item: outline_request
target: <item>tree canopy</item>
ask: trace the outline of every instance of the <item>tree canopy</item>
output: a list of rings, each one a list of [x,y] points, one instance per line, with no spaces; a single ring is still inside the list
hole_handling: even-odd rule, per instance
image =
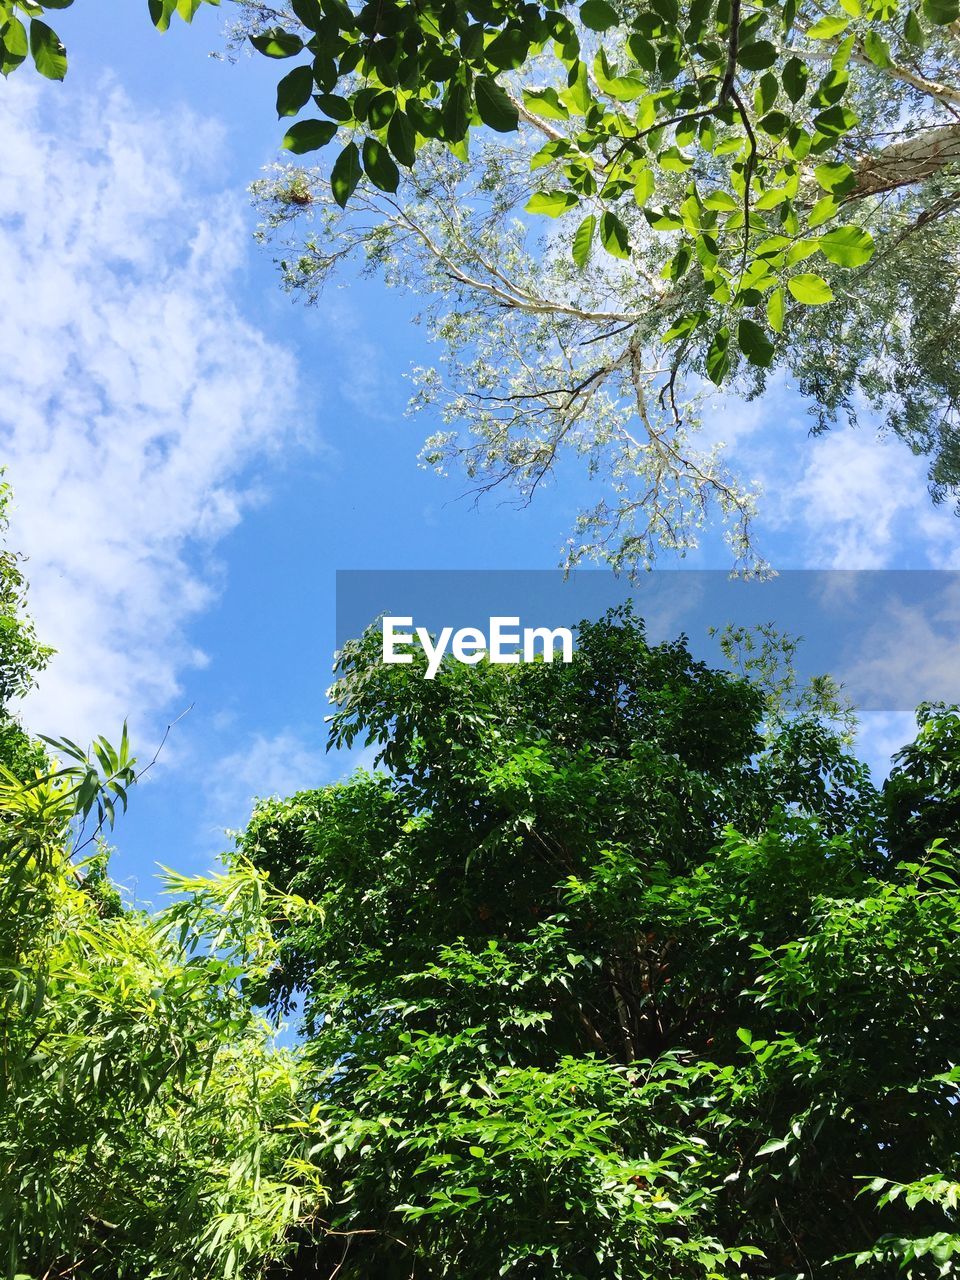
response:
[[[693,659],[684,640],[652,646],[629,611],[583,625],[572,664],[466,665],[447,660],[428,682],[422,665],[383,666],[372,630],[341,653],[331,743],[377,742],[382,771],[260,805],[220,874],[165,877],[174,902],[155,914],[126,902],[110,880],[103,836],[139,775],[127,745],[50,743],[29,772],[0,769],[0,1234],[10,1278],[72,1276],[79,1280],[390,1276],[729,1277],[790,1280],[817,1274],[929,1277],[952,1274],[958,1251],[956,1149],[960,902],[960,711],[930,706],[881,789],[814,709],[837,713],[835,689],[802,692],[790,714],[780,674],[769,690]],[[302,1043],[281,1048],[275,1030],[294,1004],[302,1006]]]
[[[930,462],[929,483],[936,501],[958,492],[957,163],[960,153],[956,0],[763,1],[719,0],[523,4],[507,0],[438,3],[240,0],[240,30],[263,56],[293,65],[280,79],[275,107],[287,126],[282,145],[295,155],[332,147],[331,164],[319,175],[290,170],[259,186],[267,235],[321,209],[320,230],[297,233],[282,265],[287,283],[315,297],[332,270],[354,254],[428,301],[443,348],[442,368],[421,378],[421,403],[438,402],[451,425],[428,440],[424,458],[439,468],[461,465],[478,489],[504,488],[527,502],[567,453],[606,482],[601,499],[581,512],[566,552],[567,563],[594,556],[633,571],[664,549],[686,551],[709,507],[718,506],[740,565],[763,567],[749,536],[756,497],[717,449],[697,446],[697,399],[712,382],[757,395],[781,368],[810,400],[816,431],[868,408]],[[5,73],[32,54],[41,73],[61,77],[66,66],[40,3],[2,0]],[[204,0],[149,0],[151,17],[164,30],[175,15],[190,21]],[[538,244],[533,214],[559,220]]]
[[[303,1154],[296,1129],[309,1088],[296,1051],[280,1049],[253,999],[276,962],[271,922],[309,909],[302,901],[278,893],[247,863],[235,857],[219,875],[189,878],[168,872],[164,887],[176,900],[158,912],[132,905],[109,879],[109,849],[103,839],[139,776],[124,729],[118,748],[100,737],[88,753],[69,741],[40,744],[21,728],[12,699],[25,691],[51,651],[38,643],[26,607],[20,557],[5,548],[0,555],[0,675],[2,682],[0,749],[0,1265],[9,1280],[71,1275],[91,1280],[257,1276],[288,1246],[288,1232],[322,1200],[322,1184]],[[10,490],[0,487],[0,514],[5,532]]]
[[[352,260],[416,296],[440,345],[438,367],[419,370],[415,406],[438,410],[448,425],[429,438],[422,457],[438,470],[461,469],[478,493],[496,489],[526,503],[567,457],[601,482],[597,501],[581,510],[563,556],[567,566],[590,557],[633,571],[666,550],[686,552],[711,508],[720,510],[738,566],[764,568],[750,531],[757,497],[721,448],[698,441],[703,394],[715,384],[757,396],[777,371],[793,381],[809,404],[814,432],[868,413],[928,460],[933,499],[957,495],[956,364],[958,81],[956,13],[938,5],[692,4],[607,5],[528,9],[513,35],[509,7],[446,12],[450,59],[433,61],[400,30],[358,28],[339,35],[365,50],[354,74],[309,81],[309,68],[298,66],[280,83],[278,114],[305,116],[289,127],[283,145],[296,155],[327,146],[331,164],[315,172],[286,167],[256,186],[265,239],[278,241],[284,283],[310,300]],[[323,47],[332,19],[247,4],[248,28],[257,46],[277,57],[305,39],[308,52]]]
[[[317,1074],[316,1152],[331,1187],[324,1228],[292,1265],[338,1276],[788,1277],[836,1273],[944,1275],[960,1242],[955,1225],[956,1006],[960,912],[952,808],[960,720],[954,711],[926,709],[918,742],[904,752],[882,791],[822,725],[797,718],[764,738],[762,695],[748,683],[693,661],[684,642],[650,646],[637,619],[620,615],[583,627],[573,665],[446,666],[428,683],[417,668],[379,665],[374,634],[343,650],[333,740],[378,742],[386,772],[258,806],[240,850],[278,884],[315,901],[323,915],[283,931],[271,997],[281,1008],[299,992],[305,1000],[306,1052]]]

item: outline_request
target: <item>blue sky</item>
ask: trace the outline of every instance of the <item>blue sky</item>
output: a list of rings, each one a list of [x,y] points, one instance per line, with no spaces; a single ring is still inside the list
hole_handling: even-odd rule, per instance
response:
[[[192,29],[177,23],[161,38],[139,0],[122,6],[87,0],[55,16],[71,57],[67,82],[50,85],[22,71],[0,87],[0,228],[5,264],[4,350],[15,354],[0,415],[3,459],[17,498],[10,543],[26,552],[37,627],[60,652],[24,713],[31,726],[43,732],[116,736],[127,714],[142,756],[149,756],[167,721],[191,704],[119,832],[115,873],[148,898],[154,862],[200,870],[224,844],[223,827],[242,824],[251,797],[328,781],[345,766],[323,755],[325,698],[334,643],[334,574],[345,568],[554,568],[574,509],[589,496],[587,482],[571,471],[529,509],[457,500],[463,485],[419,470],[415,455],[431,423],[404,417],[409,364],[430,359],[423,330],[412,324],[413,300],[390,294],[379,282],[350,280],[309,310],[280,293],[269,253],[256,247],[246,187],[277,154],[282,131],[272,112],[277,64],[243,56],[236,65],[211,59],[229,10],[203,10]],[[780,383],[761,402],[715,405],[708,430],[734,444],[742,471],[765,485],[759,532],[762,550],[778,568],[960,568],[959,526],[948,510],[930,508],[922,464],[896,442],[878,443],[870,426],[808,440],[804,405]],[[874,752],[902,740],[903,718],[874,721]],[[710,532],[690,567],[724,568],[724,548]]]

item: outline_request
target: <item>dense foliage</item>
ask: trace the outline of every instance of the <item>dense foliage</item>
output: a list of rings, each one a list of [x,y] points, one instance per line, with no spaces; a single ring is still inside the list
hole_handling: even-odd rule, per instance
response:
[[[261,877],[239,863],[225,875],[193,881],[171,876],[167,886],[180,900],[158,913],[125,909],[105,874],[103,856],[73,861],[68,823],[74,811],[69,784],[0,785],[0,967],[0,1239],[6,1276],[36,1277],[222,1277],[259,1272],[286,1246],[287,1232],[322,1196],[317,1172],[303,1160],[295,1134],[305,1085],[296,1055],[273,1044],[272,1028],[254,1013],[246,989],[271,962],[269,922],[279,905]]]
[[[829,1273],[891,1276],[903,1259],[911,1276],[949,1274],[960,1239],[955,1227],[960,896],[955,846],[960,760],[960,717],[930,708],[884,790],[816,723],[796,721],[764,740],[756,689],[693,661],[683,643],[650,647],[630,616],[584,626],[573,665],[447,666],[429,683],[417,668],[379,665],[374,635],[343,650],[333,741],[373,738],[390,772],[259,805],[241,846],[244,854],[279,883],[317,901],[323,917],[285,930],[272,996],[279,1005],[305,992],[306,1052],[318,1076],[315,1147],[330,1186],[329,1228],[296,1263],[325,1276],[802,1277]]]
[[[0,705],[3,717],[0,738],[0,1266],[7,1277],[162,1278],[224,1277],[258,1273],[289,1246],[289,1232],[323,1200],[318,1170],[305,1159],[298,1135],[308,1082],[297,1053],[275,1046],[275,1028],[255,1012],[254,997],[274,965],[273,921],[308,910],[304,903],[270,889],[263,874],[236,858],[221,875],[189,879],[169,873],[165,887],[176,901],[157,913],[129,907],[109,879],[103,835],[138,778],[125,731],[117,748],[99,738],[88,755],[70,743],[52,744],[64,760],[51,759],[21,728],[9,700],[26,689],[47,656],[23,610],[24,584],[18,557],[0,553]],[[2,515],[10,494],[2,488]]]
[[[29,777],[5,770],[0,797],[0,1227],[6,1273],[13,1277],[449,1276],[799,1276],[952,1274],[957,1250],[956,1107],[960,908],[955,842],[960,835],[960,714],[932,707],[881,792],[821,722],[783,713],[783,697],[692,661],[684,643],[648,646],[640,623],[627,614],[583,626],[572,666],[444,666],[431,682],[415,667],[381,667],[372,633],[343,650],[332,741],[378,740],[387,772],[260,805],[223,875],[167,881],[175,902],[156,915],[129,908],[109,881],[100,833],[137,777],[125,739],[60,766],[40,755]],[[275,1046],[275,1016],[302,999],[305,1040],[295,1051]]]
[[[223,874],[191,879],[167,874],[173,904],[154,914],[126,904],[109,878],[103,839],[138,776],[128,743],[49,744],[58,760],[16,749],[0,776],[0,1246],[10,1280],[173,1280],[293,1277],[690,1277],[931,1276],[954,1274],[960,1250],[956,1124],[960,980],[960,712],[931,706],[881,791],[810,707],[843,714],[831,685],[800,698],[801,713],[785,714],[785,683],[762,647],[768,690],[692,660],[684,641],[650,647],[639,622],[626,612],[583,626],[573,664],[446,665],[428,682],[422,664],[382,666],[373,632],[342,651],[332,742],[377,741],[386,771],[259,806]],[[304,1042],[291,1050],[275,1043],[278,1016],[302,1003]],[[33,634],[17,603],[7,653],[29,653]]]

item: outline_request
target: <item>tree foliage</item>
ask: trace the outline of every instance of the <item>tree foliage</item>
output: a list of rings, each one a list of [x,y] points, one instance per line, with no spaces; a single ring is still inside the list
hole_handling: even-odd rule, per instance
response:
[[[106,743],[0,782],[0,1239],[11,1278],[354,1276],[771,1277],[952,1274],[957,1251],[957,1037],[960,805],[960,711],[930,706],[881,791],[812,708],[838,712],[834,688],[791,694],[766,635],[757,657],[769,689],[693,661],[683,640],[652,647],[630,613],[583,625],[572,665],[445,665],[427,682],[421,666],[382,666],[373,632],[341,653],[332,742],[376,741],[386,771],[259,806],[223,874],[194,878],[166,874],[174,902],[156,914],[126,905],[109,879],[103,844],[90,851],[84,821],[112,822],[110,806],[138,775],[128,746]],[[276,1017],[302,998],[305,1040],[294,1050],[275,1044]]]
[[[110,878],[103,832],[126,807],[128,792],[140,776],[124,729],[118,747],[99,737],[87,753],[73,742],[47,740],[50,755],[23,730],[6,701],[27,688],[50,652],[38,644],[25,605],[19,558],[7,550],[0,557],[0,673],[4,715],[0,749],[0,1267],[11,1280],[71,1275],[78,1280],[257,1276],[292,1246],[294,1230],[324,1201],[319,1171],[307,1157],[297,1129],[309,1107],[309,1076],[297,1051],[276,1047],[276,1027],[257,1012],[257,999],[275,962],[274,923],[309,911],[303,901],[274,891],[262,873],[236,857],[220,875],[190,878],[167,873],[165,888],[176,900],[158,913],[126,904]],[[10,491],[0,490],[4,517]]]
[[[794,1277],[824,1274],[949,1275],[959,1243],[955,1210],[960,901],[953,792],[960,740],[956,712],[926,708],[917,742],[905,750],[882,791],[828,729],[801,717],[764,736],[765,696],[747,682],[695,663],[683,642],[650,647],[632,616],[584,625],[573,665],[445,666],[432,682],[414,666],[382,666],[373,633],[341,653],[333,742],[375,741],[386,772],[258,806],[240,850],[274,880],[322,906],[322,917],[284,930],[272,997],[279,1006],[305,992],[306,1051],[320,1083],[312,1137],[332,1199],[297,1259],[296,1272],[333,1276]]]
[[[336,264],[358,252],[398,283],[436,293],[435,325],[446,346],[444,370],[423,379],[423,400],[439,402],[452,427],[429,440],[424,457],[433,466],[462,465],[479,490],[503,486],[527,502],[567,453],[607,483],[601,499],[581,512],[567,551],[568,564],[589,555],[632,570],[651,561],[660,549],[687,551],[710,507],[720,508],[738,564],[763,568],[749,537],[755,498],[715,449],[698,447],[696,400],[703,386],[732,384],[757,395],[777,368],[789,373],[811,401],[817,430],[869,407],[916,452],[930,457],[930,488],[936,500],[957,492],[958,339],[956,313],[958,234],[956,171],[960,146],[957,0],[803,0],[585,1],[449,0],[445,3],[241,0],[241,30],[261,55],[284,64],[275,106],[287,125],[282,145],[295,156],[331,146],[331,162],[320,177],[289,171],[260,188],[269,231],[318,206],[325,210],[322,232],[304,237],[284,268],[287,281],[314,296]],[[60,76],[66,66],[33,0],[2,0],[5,72],[26,58],[29,37],[15,10],[31,18],[38,69]],[[150,15],[162,30],[176,13],[189,22],[204,0],[151,0]],[[526,233],[535,214],[559,220],[539,246]]]
[[[25,734],[17,717],[16,703],[33,685],[37,676],[46,665],[53,651],[38,641],[32,620],[25,611],[26,585],[22,569],[22,556],[4,545],[0,550],[0,763],[19,777],[31,775],[43,758],[42,749]],[[12,493],[0,470],[0,537],[6,537]]]
[[[277,96],[280,117],[312,112],[289,129],[283,144],[295,154],[335,146],[332,168],[310,173],[287,167],[257,186],[267,238],[295,228],[280,258],[286,284],[314,300],[332,274],[352,257],[423,299],[442,352],[439,369],[422,371],[416,404],[437,404],[450,426],[427,441],[424,461],[439,468],[462,467],[478,491],[511,490],[526,503],[566,456],[575,457],[606,486],[597,502],[581,511],[564,557],[568,565],[587,555],[633,570],[666,549],[687,551],[711,506],[725,519],[737,564],[762,569],[749,529],[756,498],[717,449],[697,444],[698,398],[713,382],[758,395],[778,368],[791,376],[810,402],[816,431],[870,409],[915,452],[928,455],[934,499],[956,492],[958,391],[956,162],[960,154],[956,13],[940,4],[778,4],[606,5],[542,7],[515,24],[509,8],[446,10],[447,61],[406,35],[400,7],[375,31],[372,5],[351,20],[338,10],[343,51],[334,78],[324,57],[288,73]],[[249,29],[262,46],[266,22],[325,48],[333,16],[254,6]],[[543,215],[557,226],[537,237]]]
[[[4,770],[0,793],[0,1227],[5,1275],[22,1277],[220,1277],[257,1276],[290,1247],[291,1231],[323,1201],[323,1185],[295,1135],[309,1092],[297,1052],[278,1048],[252,1000],[273,963],[272,921],[303,909],[303,903],[271,891],[263,875],[237,859],[224,874],[201,878],[166,876],[176,902],[157,913],[125,907],[107,875],[104,851],[77,860],[72,826],[80,810],[74,779],[40,774],[24,783]]]

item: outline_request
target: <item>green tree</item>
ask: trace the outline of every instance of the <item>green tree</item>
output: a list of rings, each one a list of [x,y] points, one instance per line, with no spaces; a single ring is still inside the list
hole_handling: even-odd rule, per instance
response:
[[[99,737],[87,753],[72,742],[47,740],[51,755],[29,737],[5,704],[28,689],[51,652],[38,644],[28,616],[19,556],[0,553],[0,972],[0,1268],[11,1280],[71,1275],[79,1280],[258,1276],[293,1247],[295,1229],[323,1203],[324,1189],[300,1136],[311,1106],[309,1073],[297,1051],[276,1046],[277,1025],[264,1019],[257,1004],[276,959],[274,923],[310,910],[302,900],[275,891],[262,873],[237,856],[220,874],[190,878],[167,872],[165,888],[175,901],[158,912],[127,908],[109,875],[104,835],[139,777],[125,728],[117,748]],[[1,486],[0,521],[5,526],[10,489]]]
[[[341,652],[333,742],[374,741],[387,771],[257,806],[240,851],[279,885],[315,900],[323,915],[283,929],[272,998],[281,1007],[302,995],[308,1056],[318,1081],[310,1140],[331,1192],[293,1264],[296,1274],[363,1276],[786,1277],[840,1274],[950,1275],[959,1240],[955,1218],[960,899],[955,845],[931,838],[940,811],[951,833],[956,714],[933,712],[881,791],[830,730],[802,716],[771,731],[763,692],[693,660],[684,643],[649,646],[639,621],[624,613],[583,627],[572,665],[444,665],[434,681],[423,680],[423,664],[383,666],[373,632]]]
[[[849,1],[836,5],[653,2],[586,4],[529,11],[513,36],[509,8],[446,9],[450,46],[440,58],[411,52],[400,31],[370,33],[371,5],[352,20],[337,10],[345,48],[333,74],[324,57],[287,75],[277,96],[281,116],[306,112],[283,139],[294,155],[329,145],[332,163],[317,172],[286,168],[256,186],[266,238],[278,238],[284,283],[312,300],[349,259],[420,298],[442,352],[437,369],[421,370],[415,404],[436,406],[449,425],[428,440],[423,459],[439,469],[461,468],[478,491],[510,492],[526,503],[566,457],[603,482],[597,502],[581,511],[564,554],[568,565],[588,556],[635,570],[664,550],[686,551],[710,507],[720,510],[738,564],[763,567],[750,535],[756,497],[724,452],[698,443],[703,387],[729,383],[748,397],[762,392],[776,369],[789,374],[809,402],[815,432],[868,407],[915,452],[930,457],[929,484],[936,501],[957,493],[957,280],[958,38],[953,7]],[[313,51],[327,41],[333,18],[296,4],[291,12],[251,5],[250,26],[257,47],[283,53],[263,24],[278,24]],[[486,126],[467,142],[459,139],[468,126]],[[557,221],[543,237],[537,214]],[[399,5],[387,25],[405,21]],[[507,24],[494,39],[489,21]]]
[[[308,1080],[298,1052],[274,1045],[275,1027],[259,1016],[253,1002],[273,964],[272,921],[305,905],[271,890],[264,876],[238,859],[223,874],[198,878],[166,876],[175,903],[156,913],[122,908],[99,851],[85,860],[72,855],[85,770],[21,781],[7,771],[0,785],[0,1029],[0,1239],[5,1276],[75,1276],[79,1280],[256,1276],[291,1247],[291,1231],[323,1201],[324,1189],[297,1136],[310,1106]]]
[[[20,777],[29,777],[43,761],[42,749],[23,731],[16,713],[16,703],[33,685],[37,676],[45,667],[53,651],[38,642],[32,621],[25,611],[26,585],[22,570],[22,556],[4,546],[0,551],[0,763]],[[0,538],[7,533],[12,492],[0,470]]]

